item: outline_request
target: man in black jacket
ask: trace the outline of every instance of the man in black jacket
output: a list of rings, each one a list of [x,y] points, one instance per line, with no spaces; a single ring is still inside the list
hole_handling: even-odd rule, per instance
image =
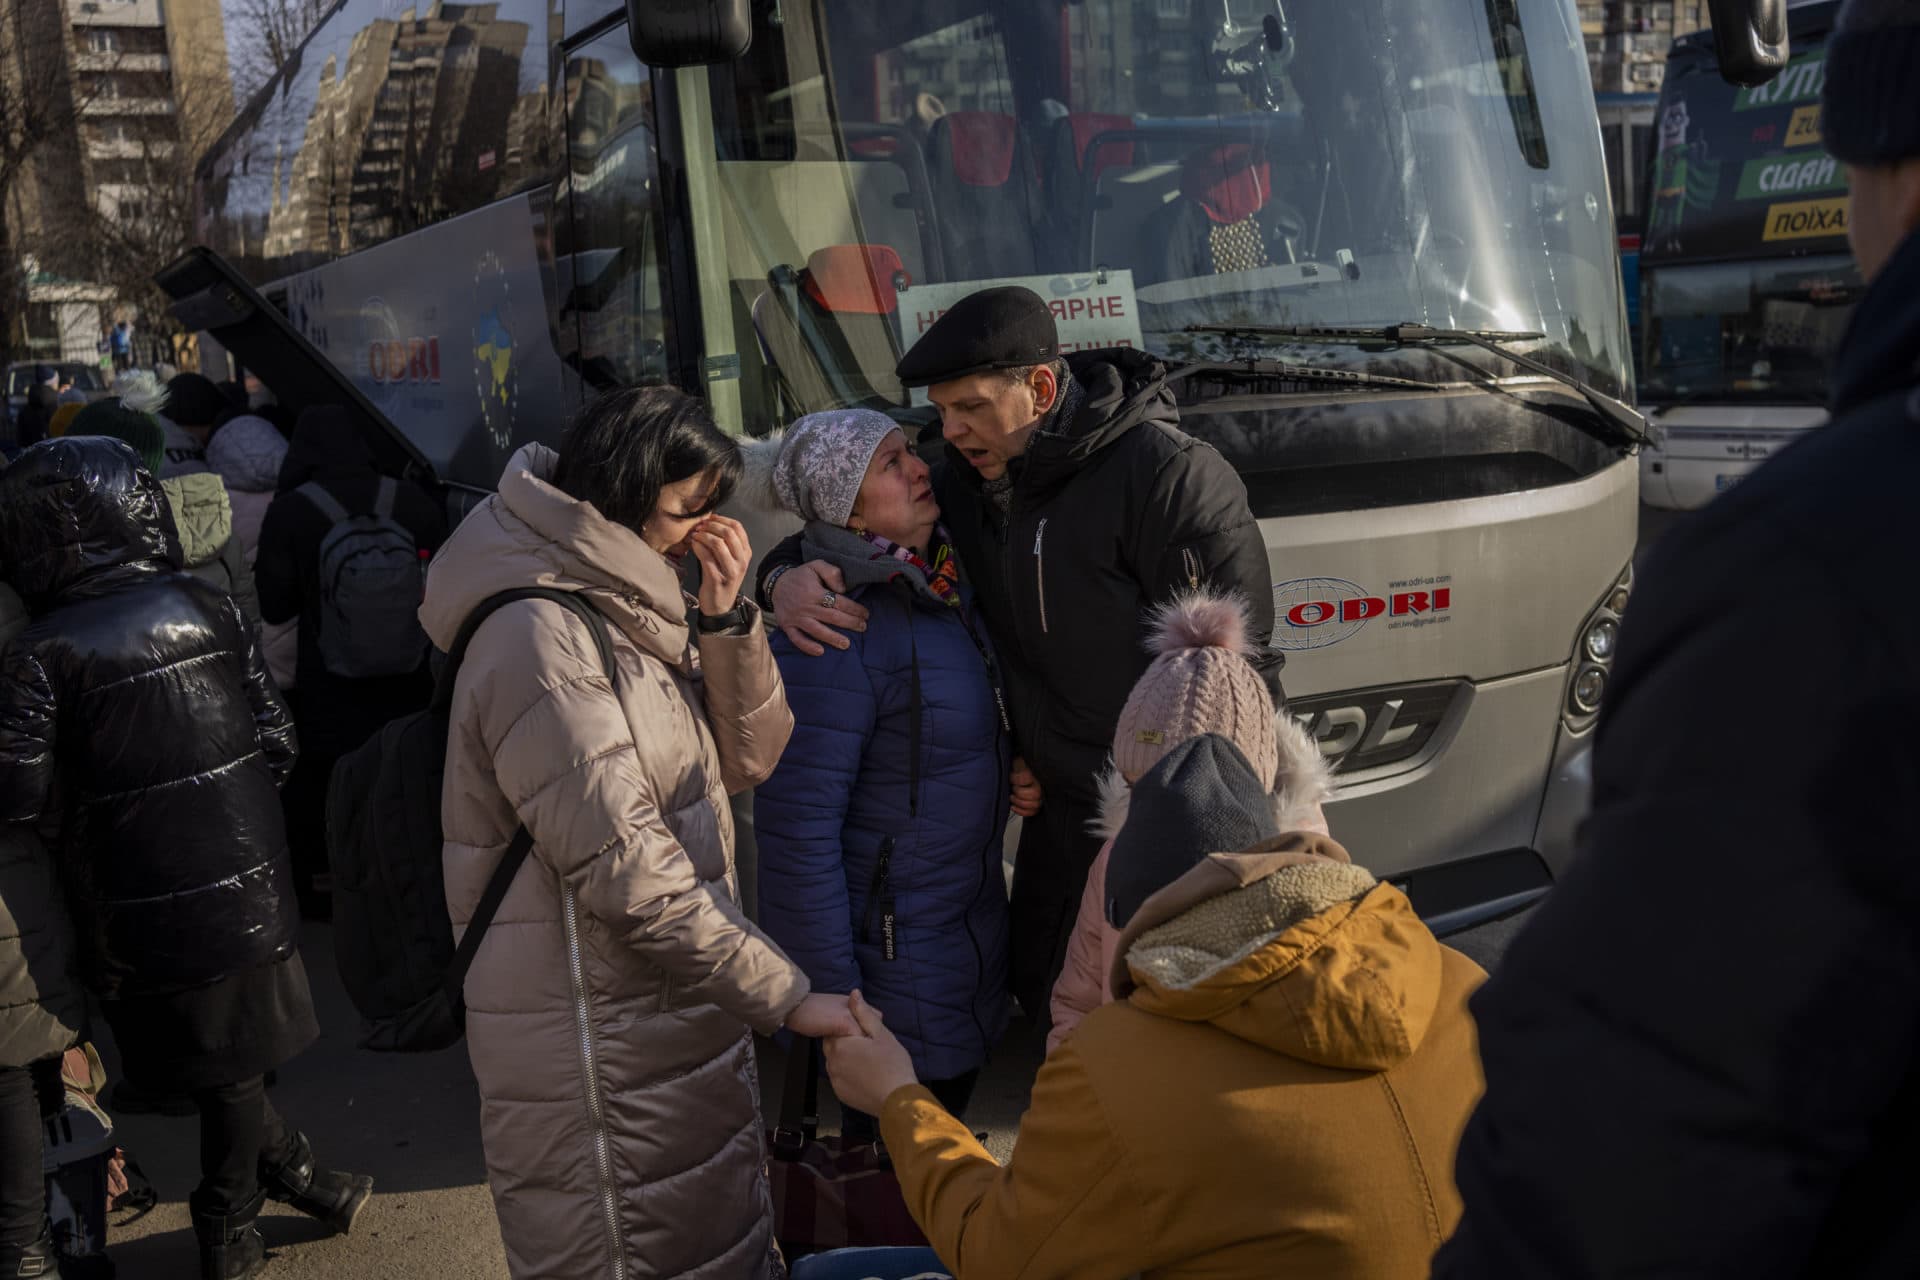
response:
[[[323,650],[322,546],[337,521],[315,501],[314,487],[353,517],[373,511],[382,477],[376,470],[373,449],[352,417],[338,406],[308,408],[299,418],[278,480],[277,493],[263,520],[253,573],[263,618],[272,624],[299,621],[295,687],[289,696],[301,734],[302,758],[286,791],[287,819],[303,906],[310,916],[325,918],[330,908],[326,885],[325,806],[328,783],[336,760],[364,743],[384,722],[424,707],[432,692],[424,632],[419,637],[420,664],[412,671],[373,677],[348,677],[330,670]],[[414,539],[424,580],[425,558],[446,539],[446,520],[440,505],[417,484],[394,480],[392,520]],[[417,593],[406,607],[418,608]]]
[[[162,488],[127,445],[97,436],[43,441],[0,475],[0,535],[12,583],[33,614],[0,663],[0,823],[36,826],[54,819],[84,975],[112,1028],[129,1081],[152,1093],[190,1092],[201,1115],[201,1183],[191,1199],[204,1276],[229,1280],[256,1272],[264,1250],[253,1223],[266,1196],[285,1201],[344,1232],[370,1193],[371,1181],[316,1169],[307,1140],[284,1124],[264,1095],[264,1076],[314,1041],[319,1031],[297,945],[298,921],[277,791],[295,762],[295,733],[250,625],[230,596],[182,572],[178,538]]]
[[[907,386],[926,386],[941,415],[946,451],[933,476],[943,519],[977,595],[1003,665],[1016,742],[1045,796],[1043,807],[1025,821],[1012,893],[1011,985],[1028,1013],[1044,1018],[1090,867],[1102,841],[1087,826],[1098,810],[1097,784],[1122,706],[1151,657],[1145,644],[1151,609],[1182,591],[1208,586],[1244,596],[1258,653],[1254,658],[1279,706],[1281,653],[1268,647],[1274,621],[1266,549],[1239,476],[1215,450],[1178,430],[1178,410],[1158,359],[1121,348],[1059,358],[1054,318],[1041,297],[1021,287],[1000,287],[973,294],[950,309],[901,360],[897,372]],[[799,556],[793,539],[767,557],[761,592],[796,645],[817,654],[819,642],[845,644],[832,628],[858,626],[864,612]]]
[[[1920,210],[1920,5],[1910,0],[1851,0],[1828,45],[1823,140],[1851,172],[1851,240],[1869,285],[1835,365],[1831,421],[1669,537],[1644,570],[1625,629],[1595,756],[1594,805],[1577,860],[1473,1002],[1488,1087],[1457,1157],[1464,1220],[1436,1260],[1435,1277],[1893,1277],[1920,1273],[1920,1216],[1913,1207],[1913,1154],[1920,1145],[1920,786],[1920,603],[1904,585],[1920,532]]]

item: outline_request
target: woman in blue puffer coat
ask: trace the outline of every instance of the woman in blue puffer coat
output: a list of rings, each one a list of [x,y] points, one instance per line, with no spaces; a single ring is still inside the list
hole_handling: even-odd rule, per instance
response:
[[[780,767],[756,792],[760,923],[823,993],[861,990],[911,1052],[917,1074],[958,1115],[1005,1024],[1008,930],[1002,847],[1014,761],[993,652],[961,568],[941,529],[927,470],[892,419],[873,411],[850,409],[808,415],[783,435],[747,446],[749,491],[805,518],[805,559],[832,562],[870,618],[848,647],[806,657],[776,631],[772,641],[796,724]],[[870,1136],[871,1118],[852,1114],[842,1128],[852,1136]]]

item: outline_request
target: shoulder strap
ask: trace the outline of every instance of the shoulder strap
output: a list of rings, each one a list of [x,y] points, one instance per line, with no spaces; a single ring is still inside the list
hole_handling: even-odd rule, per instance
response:
[[[436,687],[432,709],[437,716],[446,717],[450,708],[455,677],[474,634],[489,616],[506,604],[525,599],[544,599],[564,606],[587,622],[604,668],[617,692],[620,682],[610,633],[604,616],[580,594],[553,588],[523,588],[500,592],[486,599],[470,613],[456,637]],[[458,996],[485,933],[534,844],[532,834],[521,824],[492,873],[445,974],[445,989]]]
[[[790,1037],[779,1119],[772,1144],[777,1158],[796,1159],[806,1144],[814,1141],[818,1131],[818,1099],[820,1046],[817,1039],[796,1035]]]
[[[397,498],[397,482],[392,476],[382,475],[377,486],[373,515],[383,519],[392,519]]]
[[[330,492],[315,482],[308,482],[298,487],[296,492],[304,497],[313,505],[333,524],[343,523],[352,517]]]
[[[617,687],[620,680],[611,637],[604,616],[579,593],[550,587],[530,587],[506,590],[488,597],[475,607],[456,634],[437,682],[431,707],[442,716],[450,712],[457,673],[472,639],[484,621],[500,608],[516,601],[532,599],[544,600],[564,606],[587,622],[603,667]]]

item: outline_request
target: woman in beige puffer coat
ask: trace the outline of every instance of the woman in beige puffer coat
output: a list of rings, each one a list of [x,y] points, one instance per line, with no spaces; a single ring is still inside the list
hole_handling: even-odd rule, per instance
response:
[[[618,391],[586,407],[559,453],[531,444],[515,454],[493,495],[467,518],[431,564],[421,621],[443,650],[475,607],[498,591],[536,585],[580,592],[607,618],[621,672],[617,694],[604,672],[585,621],[550,601],[504,605],[475,632],[456,683],[443,796],[447,900],[458,934],[519,823],[534,836],[533,854],[508,892],[465,983],[468,1047],[479,1086],[489,1179],[515,1279],[682,1276],[719,1280],[777,1275],[751,1032],[853,1033],[844,997],[810,996],[806,978],[739,907],[729,796],[768,777],[785,746],[793,723],[756,608],[737,597],[751,551],[738,524],[712,514],[739,472],[738,454],[697,401],[664,387]],[[690,609],[677,568],[690,549],[703,566],[699,609]]]

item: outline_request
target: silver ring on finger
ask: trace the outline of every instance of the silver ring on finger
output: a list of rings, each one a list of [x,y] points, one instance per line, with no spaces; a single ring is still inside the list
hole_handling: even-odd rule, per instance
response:
[[[831,609],[837,604],[838,596],[833,591],[824,591],[821,602],[822,607]]]

